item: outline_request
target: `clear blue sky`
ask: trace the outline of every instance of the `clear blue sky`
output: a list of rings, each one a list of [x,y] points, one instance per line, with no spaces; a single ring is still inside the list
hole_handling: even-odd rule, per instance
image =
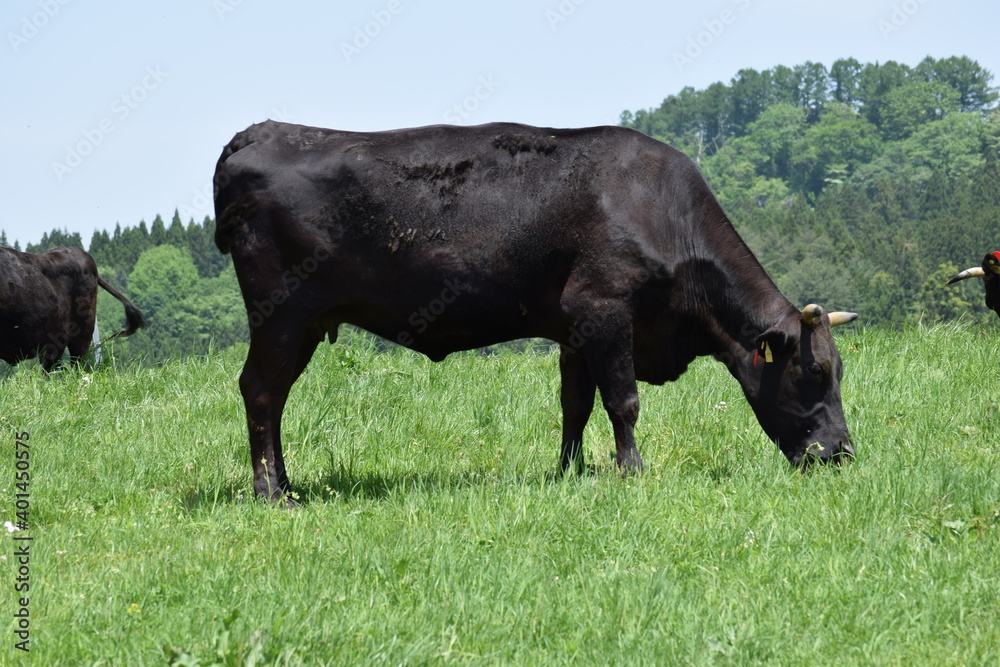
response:
[[[23,245],[55,227],[81,232],[87,246],[95,229],[132,226],[161,214],[167,221],[178,208],[185,223],[212,214],[209,184],[220,149],[234,133],[266,117],[349,130],[386,129],[446,122],[472,124],[502,120],[561,127],[615,124],[622,110],[657,107],[667,95],[689,85],[698,88],[729,79],[742,67],[765,68],[854,57],[863,62],[895,60],[914,66],[926,56],[969,55],[1000,78],[1000,51],[996,37],[1000,8],[996,0],[823,0],[727,0],[716,2],[631,2],[627,0],[517,0],[486,2],[450,0],[364,0],[349,3],[247,0],[192,0],[176,3],[115,2],[89,3],[78,0],[6,0],[2,12],[0,139],[0,228]]]

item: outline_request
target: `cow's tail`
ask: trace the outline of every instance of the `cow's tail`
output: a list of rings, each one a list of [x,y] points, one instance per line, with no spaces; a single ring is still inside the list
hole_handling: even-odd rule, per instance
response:
[[[100,286],[123,304],[126,315],[126,328],[116,333],[103,341],[103,343],[120,336],[129,336],[135,333],[138,329],[147,328],[148,324],[141,312],[119,292],[97,275],[97,281]]]

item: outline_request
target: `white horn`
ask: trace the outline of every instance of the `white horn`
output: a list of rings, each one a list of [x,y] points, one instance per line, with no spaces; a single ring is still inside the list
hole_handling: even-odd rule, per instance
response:
[[[945,284],[948,285],[963,280],[974,277],[984,277],[985,273],[982,267],[973,267],[962,272],[950,278]]]
[[[829,313],[830,325],[834,327],[849,323],[858,317],[858,313],[842,311],[837,311]]]

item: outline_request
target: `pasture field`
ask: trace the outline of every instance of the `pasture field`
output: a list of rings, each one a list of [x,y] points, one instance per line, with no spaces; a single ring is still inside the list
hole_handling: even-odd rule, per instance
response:
[[[637,436],[647,469],[643,475],[621,477],[608,456],[614,445],[607,417],[598,405],[588,427],[586,451],[592,470],[582,477],[557,475],[560,422],[557,354],[458,354],[437,365],[403,349],[381,354],[363,339],[321,348],[293,392],[283,426],[290,477],[302,504],[290,512],[253,499],[244,412],[236,383],[245,349],[154,367],[69,369],[44,377],[38,368],[7,369],[0,379],[0,521],[15,521],[15,453],[18,434],[30,434],[29,530],[3,534],[0,582],[0,665],[183,665],[540,664],[996,665],[1000,660],[1000,330],[984,324],[837,333],[846,371],[842,396],[859,457],[851,465],[799,474],[764,435],[731,376],[721,364],[702,358],[678,382],[661,387],[641,385],[642,409]],[[19,568],[14,555],[17,535],[30,535],[30,655],[16,649]]]

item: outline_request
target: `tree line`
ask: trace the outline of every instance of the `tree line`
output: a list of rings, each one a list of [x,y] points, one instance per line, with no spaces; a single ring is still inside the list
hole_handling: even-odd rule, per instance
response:
[[[928,57],[913,67],[895,62],[861,64],[853,58],[837,60],[829,69],[818,63],[740,71],[727,83],[717,82],[700,91],[690,87],[667,97],[657,109],[622,112],[621,123],[683,150],[696,161],[733,222],[783,292],[798,306],[811,301],[860,312],[866,324],[897,325],[908,320],[952,319],[968,314],[976,318],[988,318],[977,280],[960,288],[942,287],[949,274],[978,263],[987,251],[1000,248],[1000,114],[992,73],[965,56],[937,60]]]
[[[867,326],[897,326],[906,321],[989,317],[978,280],[944,288],[946,277],[981,260],[986,251],[1000,249],[1000,113],[992,74],[965,56],[935,60],[929,57],[913,67],[894,62],[861,64],[854,59],[837,60],[829,69],[816,63],[758,71],[742,69],[727,83],[717,82],[700,91],[689,87],[667,97],[658,109],[622,112],[621,125],[639,130],[684,151],[697,162],[733,222],[782,291],[794,304],[819,303],[832,309],[856,310]],[[168,225],[159,215],[152,222],[95,232],[86,247],[80,234],[56,229],[23,249],[32,253],[63,244],[85,248],[94,258],[103,277],[122,290],[144,312],[152,327],[115,345],[116,355],[153,363],[172,357],[200,354],[248,340],[247,318],[230,258],[214,246],[214,219],[183,222],[176,211]],[[123,320],[120,304],[101,290],[98,311],[98,327],[104,336],[119,329]],[[0,245],[7,245],[6,234],[0,230]]]

